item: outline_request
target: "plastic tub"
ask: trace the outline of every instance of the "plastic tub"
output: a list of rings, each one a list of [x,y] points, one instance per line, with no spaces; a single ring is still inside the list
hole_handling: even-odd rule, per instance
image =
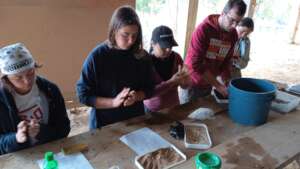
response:
[[[276,88],[273,84],[265,80],[249,78],[239,78],[231,81],[229,87],[229,115],[231,119],[235,122],[245,125],[259,125],[264,124],[267,120],[272,100],[275,98]]]
[[[183,160],[180,161],[165,167],[162,169],[168,169],[173,167],[184,162],[184,160],[185,162],[187,158],[186,155],[181,152],[178,148],[171,144],[170,147],[176,151],[182,158]],[[144,168],[141,163],[137,160],[142,156],[144,155],[140,155],[140,156],[135,157],[135,165],[136,165],[138,169],[144,169]],[[153,151],[153,152],[158,150],[159,149]],[[164,147],[167,148],[169,147]],[[151,153],[150,151],[149,153]]]
[[[185,124],[185,133],[184,140],[185,146],[186,148],[201,149],[207,149],[211,147],[212,146],[212,142],[209,134],[208,129],[206,125],[201,123],[187,123],[189,124]],[[196,144],[194,143],[190,143],[187,138],[187,128],[189,127],[195,127],[205,132],[204,134],[207,140],[207,141],[206,145],[205,143],[200,143]]]

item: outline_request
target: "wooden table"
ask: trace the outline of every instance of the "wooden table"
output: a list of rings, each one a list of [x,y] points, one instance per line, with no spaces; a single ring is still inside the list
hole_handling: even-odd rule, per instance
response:
[[[195,169],[193,157],[200,150],[185,149],[183,141],[174,140],[168,133],[170,124],[176,120],[180,120],[185,123],[191,121],[186,119],[187,115],[195,109],[199,107],[208,107],[213,109],[217,114],[214,119],[202,121],[208,126],[213,143],[213,147],[208,151],[213,151],[219,154],[222,158],[224,168],[233,168],[240,163],[238,153],[242,153],[243,158],[255,158],[264,153],[266,156],[260,160],[260,165],[264,165],[264,162],[268,163],[269,159],[272,167],[284,161],[280,157],[282,149],[273,147],[279,145],[291,150],[293,153],[283,156],[286,158],[294,156],[294,152],[299,151],[300,145],[300,127],[299,123],[300,119],[300,112],[298,111],[288,115],[282,115],[271,112],[268,123],[259,127],[248,127],[236,124],[231,121],[222,107],[218,106],[211,98],[204,98],[186,105],[178,106],[163,113],[155,114],[151,117],[147,116],[139,117],[105,127],[100,130],[96,130],[60,140],[28,149],[1,156],[0,159],[0,169],[19,169],[20,167],[30,169],[38,169],[36,160],[41,159],[46,151],[52,151],[56,153],[60,151],[62,147],[79,143],[83,143],[88,144],[89,150],[83,153],[95,169],[107,169],[114,165],[118,165],[122,169],[135,169],[134,161],[135,153],[119,140],[121,136],[128,133],[143,127],[149,127],[178,148],[187,155],[188,159],[185,163],[174,168],[189,169]],[[285,137],[292,138],[287,142],[283,142]],[[242,164],[247,164],[247,159],[243,159]],[[293,141],[298,141],[298,144],[292,144]],[[248,153],[243,152],[241,149],[245,149]],[[296,150],[294,145],[299,146]],[[270,140],[270,144],[265,142]],[[299,129],[296,131],[293,129]]]
[[[300,110],[293,111],[289,114],[270,120],[264,125],[260,126],[229,139],[223,143],[216,146],[209,150],[214,152],[220,155],[222,159],[222,169],[271,169],[280,168],[286,161],[291,162],[300,151]],[[180,169],[195,168],[193,159],[191,159],[183,164],[177,167]],[[291,168],[294,169],[299,169],[297,168]]]

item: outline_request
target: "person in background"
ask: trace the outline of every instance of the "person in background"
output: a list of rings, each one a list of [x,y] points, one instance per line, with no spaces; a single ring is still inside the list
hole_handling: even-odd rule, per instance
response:
[[[236,43],[234,51],[233,64],[231,75],[232,80],[233,79],[242,77],[241,70],[242,69],[246,68],[250,59],[249,57],[250,51],[250,40],[248,36],[250,34],[254,31],[254,23],[252,19],[248,17],[244,18],[239,22],[239,23],[236,28],[238,35],[238,42]]]
[[[0,87],[0,155],[12,152],[39,144],[66,137],[70,131],[70,122],[67,114],[63,97],[58,87],[51,82],[37,75],[36,70],[39,66],[37,65],[28,49],[21,43],[16,43],[0,49],[0,68],[1,72]]]
[[[90,114],[90,129],[100,128],[103,126],[145,114],[144,109],[143,100],[153,94],[152,93],[154,88],[153,80],[151,78],[151,68],[149,62],[146,58],[147,52],[143,50],[142,39],[142,30],[138,15],[136,13],[132,7],[126,6],[122,6],[114,11],[110,22],[107,41],[103,42],[93,49],[87,57],[84,63],[79,81],[77,83],[77,94],[81,103],[92,107]]]
[[[178,45],[174,38],[172,30],[166,26],[158,26],[153,30],[152,35],[151,42],[150,55],[153,67],[153,76],[156,84],[153,96],[150,98],[144,101],[145,109],[149,112],[153,112],[158,111],[164,108],[169,108],[179,104],[178,87],[179,86],[185,87],[185,83],[188,79],[188,75],[187,68],[183,66],[183,61],[180,55],[172,50],[172,46],[178,46]]]
[[[213,85],[219,93],[226,97],[228,94],[226,85],[230,79],[230,76],[232,64],[231,60],[232,60],[234,46],[238,38],[235,28],[244,15],[246,11],[247,6],[243,0],[229,0],[226,4],[221,15],[217,14],[209,15],[196,29],[193,33],[186,57],[185,63],[188,67],[191,74],[191,83],[189,88],[185,89],[180,89],[180,102],[185,103],[210,94]],[[224,84],[217,80],[220,75]]]

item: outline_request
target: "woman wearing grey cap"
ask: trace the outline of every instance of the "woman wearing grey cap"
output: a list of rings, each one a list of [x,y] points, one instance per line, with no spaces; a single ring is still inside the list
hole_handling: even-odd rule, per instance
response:
[[[0,49],[0,69],[2,74],[0,81],[0,155],[47,142],[67,136],[70,130],[70,122],[66,112],[64,101],[60,91],[56,85],[41,77],[36,75],[36,68],[38,67],[28,49],[21,43],[13,44]]]
[[[154,112],[164,108],[172,107],[179,104],[179,100],[177,88],[178,86],[185,87],[188,81],[189,77],[187,69],[183,65],[183,61],[180,55],[172,50],[172,46],[178,46],[178,45],[173,36],[173,32],[169,27],[165,26],[159,26],[154,29],[152,33],[150,53],[151,58],[153,67],[153,79],[155,79],[155,89],[153,97],[146,100],[144,100],[145,110],[150,112]]]

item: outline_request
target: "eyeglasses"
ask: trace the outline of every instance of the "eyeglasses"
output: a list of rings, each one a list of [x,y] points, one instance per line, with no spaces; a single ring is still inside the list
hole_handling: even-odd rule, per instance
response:
[[[226,13],[226,17],[227,17],[229,22],[230,22],[231,25],[234,25],[232,24],[237,25],[238,24],[240,20],[234,19],[231,15],[230,17],[229,13]]]

